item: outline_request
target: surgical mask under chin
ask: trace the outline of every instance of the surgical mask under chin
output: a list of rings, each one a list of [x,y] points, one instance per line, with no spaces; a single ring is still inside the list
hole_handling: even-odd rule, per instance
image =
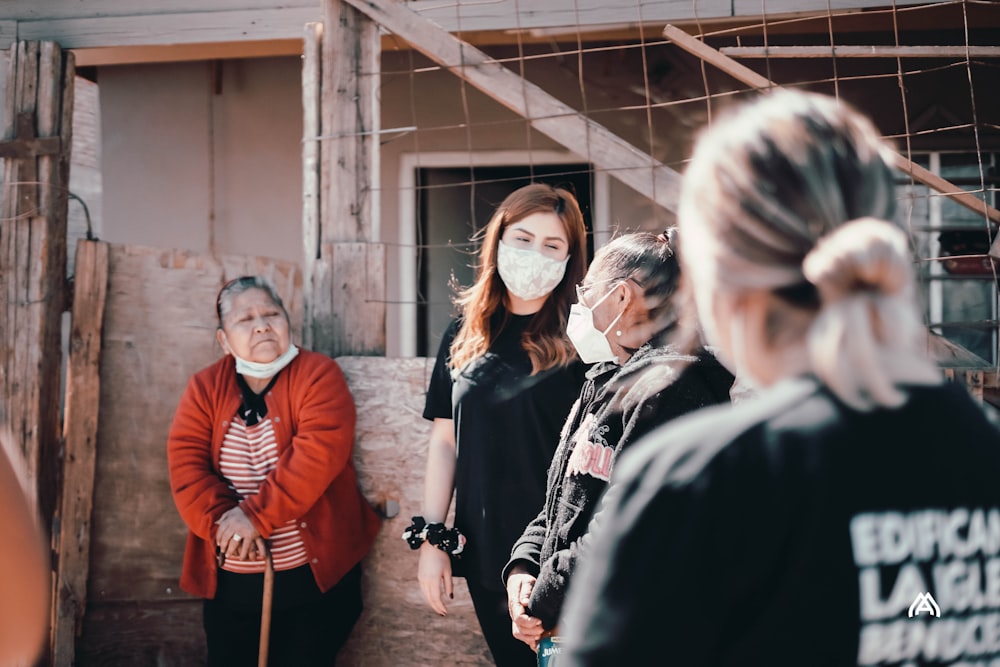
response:
[[[231,351],[236,363],[236,371],[241,375],[259,379],[266,379],[272,377],[289,364],[299,353],[299,349],[292,343],[286,352],[272,361],[267,363],[261,363],[245,360],[241,358]]]
[[[501,241],[498,248],[497,269],[504,284],[511,294],[521,299],[532,300],[546,296],[553,291],[563,278],[569,258],[568,256],[563,260],[557,260],[546,257],[537,251],[510,247]]]
[[[567,334],[575,348],[581,360],[587,364],[609,361],[618,361],[611,347],[606,335],[615,325],[624,313],[619,313],[603,332],[596,328],[593,322],[593,309],[617,289],[617,285],[596,302],[591,308],[578,303],[572,305],[567,323]]]

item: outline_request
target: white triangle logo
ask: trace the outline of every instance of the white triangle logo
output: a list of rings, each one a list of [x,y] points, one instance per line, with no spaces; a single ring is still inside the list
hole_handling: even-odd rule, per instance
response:
[[[929,592],[918,594],[909,608],[908,615],[911,618],[926,611],[930,616],[941,617],[941,611],[939,606]]]

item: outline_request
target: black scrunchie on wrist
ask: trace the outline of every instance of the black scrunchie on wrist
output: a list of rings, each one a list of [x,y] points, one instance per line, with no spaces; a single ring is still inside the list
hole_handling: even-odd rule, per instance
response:
[[[454,557],[459,557],[464,549],[466,538],[455,528],[447,529],[443,523],[427,523],[422,516],[413,516],[411,525],[403,531],[402,537],[408,544],[412,550],[418,549],[425,540],[437,548]]]

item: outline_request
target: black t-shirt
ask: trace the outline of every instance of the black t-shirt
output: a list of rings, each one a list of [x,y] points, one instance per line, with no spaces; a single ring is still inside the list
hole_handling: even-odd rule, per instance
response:
[[[860,413],[842,404],[811,377],[786,381],[733,408],[711,408],[673,422],[636,445],[618,461],[604,511],[593,527],[594,542],[572,584],[560,624],[565,636],[560,665],[650,664],[641,661],[657,655],[656,663],[692,666],[996,665],[1000,654],[1000,435],[961,385],[912,388],[903,407]]]
[[[578,362],[564,368],[555,368],[532,376],[530,358],[521,345],[521,336],[533,316],[510,315],[505,327],[497,335],[488,353],[454,373],[448,364],[450,346],[458,330],[458,321],[452,322],[443,337],[426,398],[424,419],[454,419],[457,448],[455,480],[456,502],[456,526],[468,539],[466,550],[454,566],[454,574],[477,579],[482,586],[502,591],[501,571],[510,554],[511,546],[544,503],[547,470],[559,440],[559,433],[583,382],[585,367]]]

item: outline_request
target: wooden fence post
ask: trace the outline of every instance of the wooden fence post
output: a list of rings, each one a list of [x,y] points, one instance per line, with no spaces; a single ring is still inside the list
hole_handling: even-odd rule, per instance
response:
[[[99,242],[80,240],[77,245],[71,327],[67,368],[64,432],[65,447],[63,485],[57,525],[54,531],[54,551],[56,555],[56,574],[53,595],[52,665],[72,665],[75,658],[75,641],[80,632],[86,605],[87,579],[89,571],[90,532],[100,394],[100,360],[102,328],[108,281],[108,245]]]
[[[68,185],[72,129],[74,57],[53,42],[17,42],[11,45],[0,156],[3,161],[3,191],[0,200],[0,365],[0,431],[7,431],[23,457],[28,475],[28,491],[47,532],[52,533],[51,520],[58,501],[60,446],[61,328],[66,302],[66,252]]]
[[[307,255],[315,249],[319,253],[315,262],[307,258],[306,293],[310,295],[306,327],[312,330],[306,337],[316,349],[332,356],[385,354],[385,285],[384,246],[378,242],[379,190],[379,106],[376,93],[379,83],[381,41],[376,23],[341,0],[324,0],[324,25],[322,29],[320,119],[320,218],[317,236],[307,237]],[[317,54],[307,33],[307,60]],[[307,61],[308,71],[316,75]]]
[[[322,66],[322,39],[323,27],[321,23],[309,23],[305,25],[302,79],[303,101],[303,138],[302,147],[303,181],[303,343],[307,348],[315,349],[313,315],[315,297],[314,288],[315,265],[320,256],[320,204],[321,170],[320,149]]]

